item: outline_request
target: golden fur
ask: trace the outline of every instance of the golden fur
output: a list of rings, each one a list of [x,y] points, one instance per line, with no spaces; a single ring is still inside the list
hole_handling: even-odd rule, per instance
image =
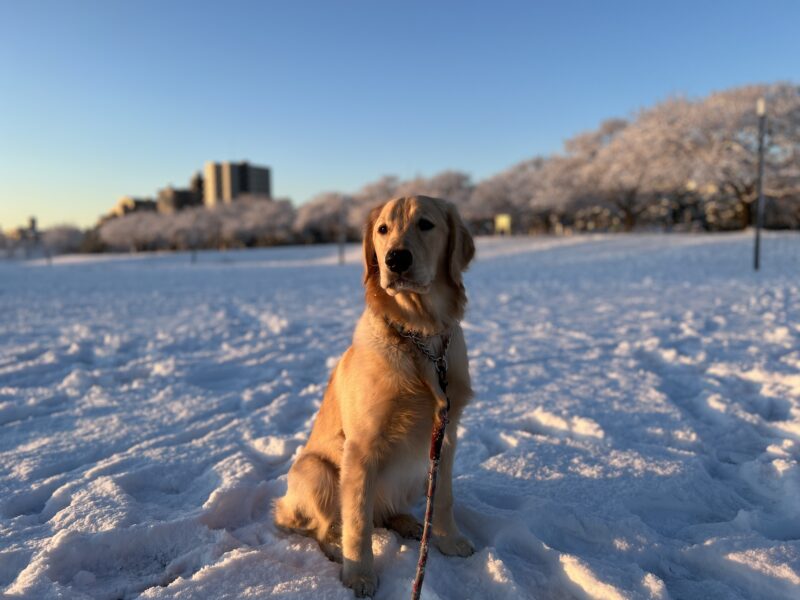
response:
[[[373,526],[386,526],[406,537],[420,538],[421,526],[407,511],[424,491],[430,435],[437,406],[444,401],[433,366],[385,320],[424,334],[435,352],[441,351],[441,333],[450,331],[448,392],[451,402],[450,419],[443,447],[433,520],[433,543],[445,554],[466,556],[474,552],[471,543],[459,532],[452,514],[452,470],[459,417],[472,394],[463,332],[459,324],[466,302],[462,273],[474,256],[474,244],[455,207],[446,201],[420,196],[393,199],[370,212],[364,236],[366,307],[357,325],[352,342],[332,374],[308,442],[289,471],[287,494],[275,504],[275,523],[280,527],[315,537],[329,557],[343,560],[342,581],[359,596],[372,595],[377,587],[371,541]],[[386,265],[387,252],[399,249],[412,251],[413,265],[402,274],[393,273]]]

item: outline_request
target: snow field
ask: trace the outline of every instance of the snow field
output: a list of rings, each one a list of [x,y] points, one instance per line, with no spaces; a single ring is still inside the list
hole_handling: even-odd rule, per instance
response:
[[[466,560],[431,554],[423,598],[643,598],[800,598],[800,239],[796,234],[769,234],[764,241],[764,266],[758,275],[750,270],[751,235],[671,236],[651,235],[479,240],[478,259],[467,276],[470,307],[464,324],[476,397],[463,416],[455,471],[456,517],[478,551]],[[349,266],[338,267],[333,246],[200,254],[196,265],[180,254],[107,259],[67,258],[47,264],[0,263],[0,591],[10,598],[352,598],[338,581],[338,569],[308,539],[276,531],[269,516],[271,501],[284,492],[286,472],[308,433],[331,369],[346,346],[363,305],[358,247],[348,249]],[[418,545],[379,528],[373,540],[381,598],[407,597]]]

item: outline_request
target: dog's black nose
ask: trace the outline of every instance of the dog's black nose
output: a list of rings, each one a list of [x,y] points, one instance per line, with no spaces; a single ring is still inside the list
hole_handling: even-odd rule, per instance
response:
[[[398,250],[392,250],[387,253],[385,261],[386,264],[392,272],[400,274],[408,270],[412,264],[413,260],[411,252],[409,250],[402,249]]]

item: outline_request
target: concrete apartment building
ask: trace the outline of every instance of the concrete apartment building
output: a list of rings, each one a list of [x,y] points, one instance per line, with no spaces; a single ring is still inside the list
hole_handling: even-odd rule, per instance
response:
[[[173,214],[183,209],[202,204],[202,198],[197,196],[190,189],[178,189],[170,186],[158,190],[157,201],[157,209],[160,214]]]
[[[204,204],[203,203],[204,186],[203,177],[199,172],[193,176],[188,189],[181,189],[168,186],[159,190],[157,197],[157,209],[160,214],[173,214],[184,209]]]
[[[151,199],[145,198],[138,198],[130,196],[122,196],[110,212],[110,217],[120,217],[133,212],[150,211],[156,211],[156,202]]]
[[[206,162],[204,170],[204,190],[203,199],[206,206],[211,207],[219,203],[230,203],[239,196],[246,194],[271,197],[271,174],[269,168],[255,166],[245,162]]]
[[[269,168],[251,165],[247,160],[240,162],[207,162],[204,167],[204,172],[197,172],[191,179],[188,188],[176,188],[170,185],[158,190],[157,199],[123,196],[107,215],[100,217],[98,225],[111,219],[137,212],[157,211],[159,214],[170,215],[191,207],[200,206],[212,207],[218,204],[228,204],[241,196],[248,195],[264,199],[271,199],[271,172]]]

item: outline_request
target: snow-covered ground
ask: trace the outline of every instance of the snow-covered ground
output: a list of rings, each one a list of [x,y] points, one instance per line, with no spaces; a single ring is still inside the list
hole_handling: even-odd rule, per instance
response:
[[[479,241],[478,259],[467,276],[470,305],[465,325],[476,397],[463,416],[456,467],[456,517],[478,550],[471,558],[449,558],[432,551],[423,596],[428,599],[539,598],[800,599],[800,234],[767,234],[762,272],[752,273],[750,233],[712,236],[649,235]],[[47,264],[0,263],[0,596],[35,598],[351,598],[338,581],[338,569],[307,539],[275,531],[269,515],[271,500],[284,492],[286,471],[308,432],[330,369],[347,345],[362,304],[358,247],[349,248],[350,265],[338,267],[333,246],[201,254],[196,265],[185,255],[63,259]],[[373,542],[380,585],[377,598],[407,598],[418,545],[378,529]]]

